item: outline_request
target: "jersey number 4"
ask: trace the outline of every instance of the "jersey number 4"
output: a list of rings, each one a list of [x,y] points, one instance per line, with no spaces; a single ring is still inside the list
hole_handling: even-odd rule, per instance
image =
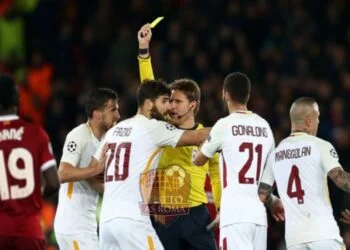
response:
[[[35,185],[34,177],[34,173],[33,158],[31,154],[27,149],[23,148],[15,148],[10,152],[7,163],[5,160],[4,153],[1,149],[0,152],[0,197],[2,201],[13,199],[11,200],[25,198],[29,196],[33,193]],[[18,184],[9,185],[8,176],[15,180],[11,182]],[[9,175],[7,175],[6,165],[8,170]],[[17,183],[23,183],[20,185]]]
[[[304,203],[304,199],[303,198],[305,194],[304,190],[302,189],[301,182],[299,175],[299,170],[297,166],[293,165],[291,169],[291,172],[289,177],[287,191],[287,195],[291,198],[297,198],[298,204],[302,204]],[[293,192],[293,184],[295,184],[295,189]]]
[[[105,173],[106,173],[105,180],[106,182],[115,181],[122,181],[126,179],[128,177],[129,173],[129,163],[130,159],[131,143],[130,143],[125,142],[118,145],[114,143],[109,144],[110,154],[107,161]],[[115,165],[114,163],[115,168],[114,175],[108,175],[108,169],[110,166],[114,157],[115,159]]]

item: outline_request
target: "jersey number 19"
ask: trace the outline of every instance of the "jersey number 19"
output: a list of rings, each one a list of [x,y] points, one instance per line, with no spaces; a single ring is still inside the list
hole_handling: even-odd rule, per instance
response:
[[[23,148],[15,148],[10,152],[7,163],[4,156],[4,152],[0,149],[0,197],[2,201],[12,199],[12,200],[25,198],[29,196],[33,193],[35,185],[34,179],[34,175],[33,158],[31,154],[27,149]],[[7,166],[10,177],[18,181],[25,181],[24,185],[15,184],[9,186],[8,181],[8,177],[6,167]],[[19,166],[20,162],[23,164]]]

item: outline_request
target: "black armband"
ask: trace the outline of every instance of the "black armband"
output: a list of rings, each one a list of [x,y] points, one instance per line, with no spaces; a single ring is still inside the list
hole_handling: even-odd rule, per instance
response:
[[[149,49],[147,48],[142,48],[144,49],[139,49],[139,55],[144,55],[149,54]]]

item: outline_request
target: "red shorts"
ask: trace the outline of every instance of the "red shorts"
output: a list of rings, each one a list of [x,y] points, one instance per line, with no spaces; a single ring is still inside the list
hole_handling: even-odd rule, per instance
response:
[[[0,249],[3,250],[20,250],[24,249],[29,250],[45,250],[46,248],[46,243],[44,239],[34,238],[30,238],[11,236],[1,236],[0,234]]]

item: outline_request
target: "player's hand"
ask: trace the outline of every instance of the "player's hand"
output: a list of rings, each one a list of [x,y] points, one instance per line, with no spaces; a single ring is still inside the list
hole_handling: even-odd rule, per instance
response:
[[[276,198],[276,199],[270,207],[271,214],[274,219],[278,222],[279,221],[283,221],[285,220],[285,216],[284,209],[282,202],[279,198]]]
[[[219,225],[220,221],[220,211],[218,211],[214,220],[209,224],[208,224],[206,228],[208,232],[209,231],[213,229],[213,228]]]
[[[151,29],[148,23],[144,25],[143,25],[139,31],[138,32],[138,36],[139,48],[142,49],[149,48],[150,40],[151,42],[152,33]]]
[[[102,150],[98,164],[98,171],[99,173],[103,173],[105,168],[105,165],[107,157],[107,152],[109,148],[109,144],[107,143],[103,146]]]
[[[350,224],[350,210],[346,209],[345,210],[341,212],[342,217],[340,219],[341,222],[348,224]]]
[[[96,180],[101,183],[104,183],[104,173],[103,172],[101,173],[96,176]]]

